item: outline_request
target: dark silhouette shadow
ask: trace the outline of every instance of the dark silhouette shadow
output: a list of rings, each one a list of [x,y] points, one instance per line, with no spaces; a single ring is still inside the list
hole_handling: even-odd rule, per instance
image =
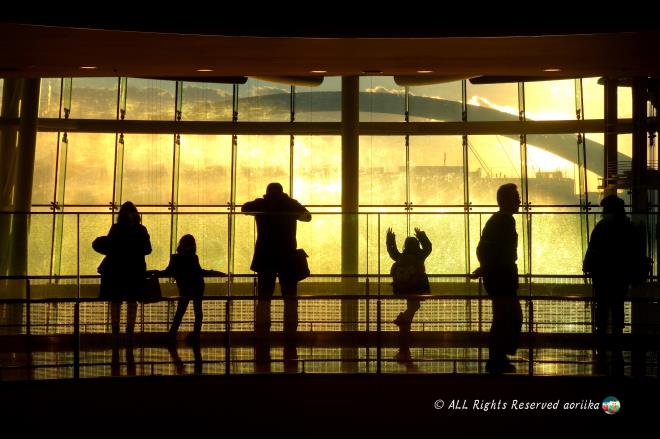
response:
[[[491,216],[485,225],[477,249],[477,255],[480,267],[472,273],[472,278],[483,277],[484,286],[492,302],[492,323],[489,336],[489,358],[485,368],[490,374],[513,373],[516,369],[506,356],[515,354],[519,343],[522,326],[522,312],[517,295],[518,284],[517,255],[517,244],[518,238],[513,214],[519,211],[520,197],[515,184],[504,184],[497,190],[497,198],[499,211]]]
[[[618,374],[619,364],[623,363],[619,344],[624,328],[624,300],[630,286],[644,281],[651,267],[645,265],[650,260],[645,256],[644,245],[640,231],[626,216],[624,201],[615,195],[611,195],[604,198],[600,203],[603,208],[603,217],[594,228],[583,263],[583,270],[592,280],[594,300],[594,327],[596,335],[596,344],[598,363],[602,364],[602,359],[607,357],[606,351],[611,350],[611,374]]]
[[[396,242],[396,238],[391,228],[387,228],[386,245],[389,256],[395,261],[390,270],[393,280],[392,285],[394,294],[404,296],[430,293],[430,287],[424,264],[425,259],[429,256],[432,250],[432,244],[423,230],[415,228],[415,237],[407,237],[404,243],[403,252],[399,252]],[[420,300],[410,298],[406,300],[407,306],[406,310],[398,314],[394,322],[402,330],[409,330],[415,314],[420,309]]]
[[[122,301],[127,301],[127,321],[126,332],[130,342],[134,331],[137,312],[137,302],[145,295],[147,288],[145,255],[150,254],[152,250],[149,235],[146,228],[140,224],[140,217],[137,209],[133,203],[128,201],[121,206],[118,214],[117,223],[112,226],[107,236],[102,236],[95,239],[92,246],[95,251],[106,256],[98,267],[98,271],[101,276],[100,297],[111,302],[111,323],[113,335],[118,338],[120,330],[120,314]]]
[[[201,340],[197,337],[191,340],[190,343],[193,352],[194,362],[194,367],[193,372],[195,375],[199,375],[203,374],[203,359],[201,349]]]
[[[283,354],[284,366],[284,371],[288,373],[298,373],[298,358],[297,345],[295,337],[288,336],[285,334]]]
[[[127,372],[127,376],[135,376],[136,374],[136,364],[134,354],[134,349],[132,345],[126,347],[126,354]]]
[[[173,362],[177,376],[186,374],[186,368],[184,363],[179,354],[178,345],[175,339],[170,338],[168,341],[167,348]],[[192,349],[194,359],[193,368],[193,373],[200,376],[203,372],[203,360],[201,352],[201,343],[199,337],[192,337],[188,343]]]
[[[171,340],[168,344],[168,351],[170,355],[175,368],[176,375],[183,375],[186,373],[184,364],[180,356],[178,351],[178,347],[175,341]]]
[[[410,327],[410,324],[406,327],[401,325],[398,337],[398,342],[399,348],[394,358],[396,362],[402,365],[406,368],[406,372],[411,373],[419,372],[418,366],[414,363],[410,349],[412,338]]]
[[[196,251],[196,241],[192,235],[186,234],[179,241],[176,254],[171,255],[168,266],[165,270],[158,272],[159,276],[165,276],[174,277],[181,297],[178,304],[169,333],[171,339],[175,338],[190,301],[192,300],[195,318],[193,332],[189,335],[189,339],[199,339],[203,320],[202,300],[205,287],[204,276],[227,276],[223,272],[212,270],[205,270],[201,268]]]
[[[113,343],[111,353],[111,376],[116,377],[121,376],[121,369],[120,348],[119,343]],[[136,366],[133,348],[132,346],[128,346],[125,350],[126,360],[126,372],[127,376],[136,376]]]
[[[271,371],[270,337],[267,331],[260,330],[255,332],[254,354],[255,368],[255,373],[270,373]]]
[[[118,344],[114,343],[112,347],[111,356],[111,376],[115,377],[121,375],[120,356],[120,349]]]
[[[242,212],[256,216],[257,236],[254,253],[250,269],[257,272],[258,285],[257,289],[258,299],[255,311],[255,357],[265,358],[263,345],[269,345],[268,339],[271,323],[271,299],[274,293],[276,277],[279,277],[281,291],[284,301],[284,332],[289,344],[293,340],[294,346],[298,322],[297,282],[302,278],[296,259],[296,231],[297,221],[311,221],[311,215],[306,208],[283,192],[282,184],[270,182],[263,197],[246,203],[242,207]]]

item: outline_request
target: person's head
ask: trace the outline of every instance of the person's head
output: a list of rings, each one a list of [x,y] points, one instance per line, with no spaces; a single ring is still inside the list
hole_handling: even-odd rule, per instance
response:
[[[139,214],[137,208],[132,202],[128,201],[123,203],[118,213],[117,223],[120,224],[132,225],[139,224],[140,220]]]
[[[615,195],[609,195],[602,199],[600,204],[603,208],[603,215],[611,215],[617,217],[625,217],[625,204],[624,200]]]
[[[419,242],[417,238],[410,236],[412,237],[407,237],[404,242],[404,246],[403,251],[405,253],[412,253],[419,252],[421,251],[421,247]]]
[[[268,184],[266,191],[265,198],[275,198],[282,197],[284,194],[283,188],[281,184],[276,182],[271,182],[273,183]]]
[[[497,192],[497,202],[499,207],[501,211],[510,213],[514,213],[518,212],[521,202],[519,193],[515,184],[511,183],[500,186]]]
[[[186,254],[190,255],[192,254],[196,254],[196,242],[194,237],[190,234],[185,234],[187,235],[182,236],[177,247],[177,254]]]

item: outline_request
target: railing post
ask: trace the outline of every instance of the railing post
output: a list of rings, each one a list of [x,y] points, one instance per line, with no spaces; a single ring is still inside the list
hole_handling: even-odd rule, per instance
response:
[[[230,343],[231,321],[231,315],[230,298],[228,295],[225,304],[225,374],[228,375],[231,373],[230,370],[231,363],[230,362],[231,359],[230,354]]]
[[[80,379],[80,290],[81,292],[80,280],[80,213],[76,214],[77,224],[77,237],[76,241],[77,249],[77,292],[74,310],[74,379]]]
[[[533,301],[530,296],[528,303],[528,343],[528,371],[530,376],[533,376],[534,352],[534,339],[535,335],[534,330],[534,306]],[[531,278],[530,281],[531,284]]]
[[[26,336],[30,337],[31,333],[31,290],[30,281],[29,277],[26,277]]]

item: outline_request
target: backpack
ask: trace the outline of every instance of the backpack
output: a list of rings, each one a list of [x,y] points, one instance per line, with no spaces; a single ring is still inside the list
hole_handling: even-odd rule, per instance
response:
[[[408,293],[413,294],[425,292],[427,279],[423,262],[419,258],[414,255],[409,255],[403,254],[399,260],[392,265],[390,272],[393,279],[392,286],[395,293]]]

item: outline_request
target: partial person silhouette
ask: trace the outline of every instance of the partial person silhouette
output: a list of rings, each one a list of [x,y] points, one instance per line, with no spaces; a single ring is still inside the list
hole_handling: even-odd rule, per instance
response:
[[[121,375],[120,348],[118,344],[114,343],[111,349],[111,376],[116,377]],[[133,347],[134,346],[130,345],[125,348],[126,360],[126,376],[136,376],[136,366]]]
[[[137,301],[141,300],[147,290],[145,256],[150,254],[152,250],[149,235],[146,228],[140,222],[140,217],[137,209],[132,202],[128,201],[121,205],[118,215],[117,221],[111,228],[107,236],[102,236],[95,239],[92,245],[93,249],[99,253],[106,255],[97,270],[101,276],[100,297],[111,302],[111,319],[112,333],[117,340],[120,330],[120,314],[122,301],[127,301],[127,318],[126,333],[131,341],[134,330],[137,312]]]
[[[500,210],[492,215],[485,224],[477,250],[477,255],[480,265],[473,273],[472,278],[483,277],[484,286],[492,302],[492,323],[489,336],[489,358],[485,369],[492,374],[510,373],[515,371],[514,365],[510,363],[507,354],[512,355],[516,352],[519,342],[522,325],[522,311],[517,295],[518,284],[517,253],[518,236],[513,214],[518,212],[521,203],[516,184],[504,184],[497,190],[497,202]]]
[[[295,275],[294,257],[297,245],[296,237],[297,221],[310,222],[312,217],[309,211],[296,200],[291,198],[284,192],[281,184],[275,182],[268,184],[264,197],[245,203],[242,207],[242,212],[256,216],[257,236],[254,253],[250,269],[257,272],[258,287],[257,285],[258,300],[255,312],[255,332],[257,338],[267,336],[270,330],[271,320],[270,313],[276,278],[278,277],[284,302],[284,328],[285,336],[295,336],[298,322],[297,299],[297,282]]]
[[[181,297],[178,304],[169,333],[171,340],[175,340],[179,328],[190,301],[193,300],[194,318],[194,324],[193,331],[188,337],[189,342],[199,338],[203,319],[202,300],[205,288],[204,276],[227,276],[223,272],[215,270],[206,270],[201,268],[196,251],[196,241],[192,234],[187,234],[181,237],[176,250],[176,254],[171,255],[169,263],[166,269],[158,272],[159,276],[167,276],[174,277]]]
[[[176,343],[168,343],[168,351],[174,364],[176,375],[182,375],[186,374],[186,367],[179,353],[178,347]],[[201,351],[201,345],[198,339],[194,339],[190,344],[193,353],[194,361],[194,365],[193,374],[199,375],[203,373],[203,361]]]
[[[432,245],[425,232],[415,227],[415,237],[407,237],[404,242],[403,252],[399,252],[396,242],[396,237],[391,228],[387,228],[386,245],[389,256],[395,261],[390,270],[393,280],[392,285],[394,294],[404,296],[409,295],[430,294],[430,287],[424,264],[425,259],[429,256],[432,250]],[[406,300],[407,304],[406,310],[398,314],[397,318],[393,321],[402,331],[409,331],[415,314],[420,308],[420,300],[416,298],[410,298]]]
[[[168,351],[171,357],[175,370],[176,375],[184,375],[186,371],[185,370],[185,365],[180,356],[178,350],[176,343],[168,343]]]
[[[639,230],[626,215],[624,201],[615,195],[609,195],[601,201],[603,218],[596,225],[591,235],[587,251],[583,263],[583,272],[592,278],[594,297],[594,325],[597,339],[598,359],[601,362],[605,361],[605,347],[609,344],[608,325],[613,336],[621,336],[624,328],[624,300],[630,286],[636,282],[640,272],[644,275],[644,264],[646,260],[643,241]],[[621,356],[617,352],[613,352],[613,358]]]

